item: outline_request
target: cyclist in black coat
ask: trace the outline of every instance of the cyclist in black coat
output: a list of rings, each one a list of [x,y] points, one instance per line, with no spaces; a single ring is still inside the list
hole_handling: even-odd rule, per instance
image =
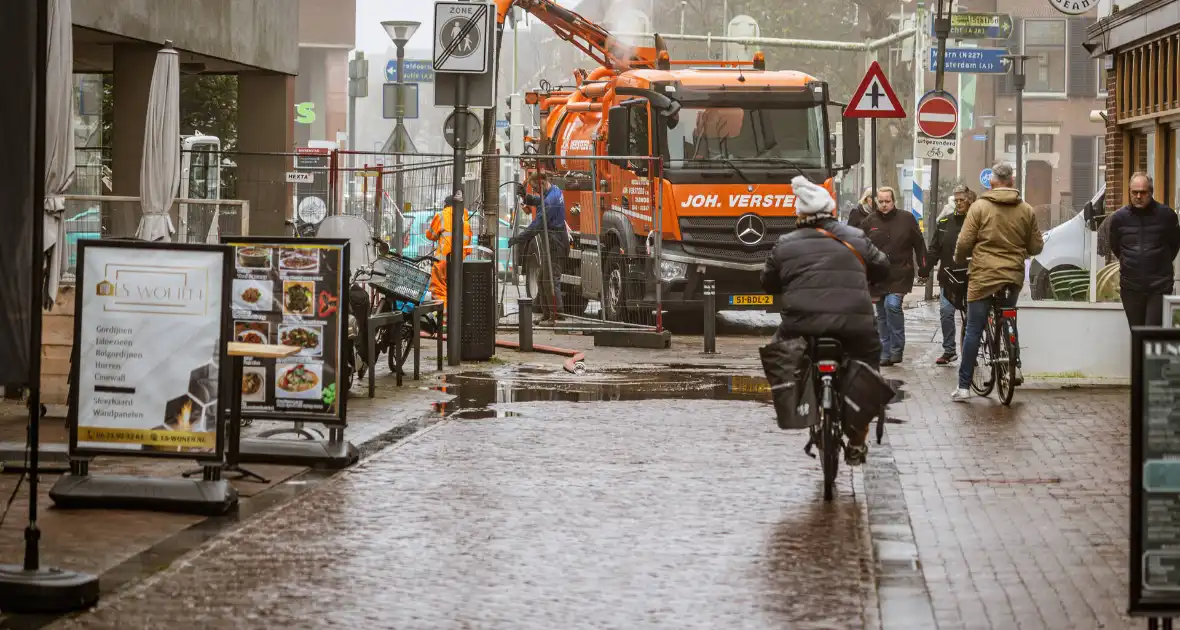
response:
[[[1180,227],[1176,212],[1153,199],[1153,180],[1145,173],[1134,173],[1129,182],[1131,203],[1121,208],[1110,217],[1109,243],[1111,252],[1120,262],[1121,296],[1129,326],[1160,326],[1162,322],[1162,297],[1173,292],[1174,275],[1173,262],[1180,251]]]
[[[768,257],[761,275],[762,288],[769,294],[778,294],[782,305],[781,322],[775,336],[776,340],[798,337],[831,337],[839,340],[845,354],[878,370],[881,348],[874,309],[869,291],[869,283],[884,280],[889,274],[890,267],[888,258],[869,242],[862,231],[839,222],[834,215],[835,203],[826,190],[799,176],[792,181],[798,218],[797,229],[779,238]],[[863,434],[849,436],[849,447],[845,457],[851,464],[864,462],[866,426]]]

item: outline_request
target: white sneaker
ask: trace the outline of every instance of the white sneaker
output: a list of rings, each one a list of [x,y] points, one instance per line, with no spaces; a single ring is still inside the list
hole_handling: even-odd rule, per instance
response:
[[[967,402],[971,397],[971,392],[967,389],[959,388],[954,391],[951,396],[951,400],[954,402]]]

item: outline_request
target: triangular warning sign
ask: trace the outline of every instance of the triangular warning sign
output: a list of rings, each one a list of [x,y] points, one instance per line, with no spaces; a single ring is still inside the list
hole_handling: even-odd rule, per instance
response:
[[[848,106],[844,113],[844,117],[857,118],[905,118],[906,115],[899,100],[889,83],[879,63],[874,61],[851,98]]]

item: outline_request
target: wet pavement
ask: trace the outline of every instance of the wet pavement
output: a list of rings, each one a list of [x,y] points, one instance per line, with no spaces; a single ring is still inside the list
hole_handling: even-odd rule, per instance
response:
[[[1126,389],[1065,390],[1022,386],[1011,409],[987,398],[959,406],[948,401],[956,370],[932,365],[940,351],[935,308],[919,304],[907,311],[907,362],[884,373],[904,385],[883,445],[871,447],[869,464],[854,473],[843,470],[834,504],[821,502],[819,465],[802,453],[805,436],[776,429],[756,354],[765,337],[723,337],[716,355],[701,355],[700,337],[678,337],[668,352],[593,347],[591,338],[538,332],[537,342],[588,351],[589,373],[578,377],[561,372],[559,358],[503,353],[505,365],[455,374],[422,389],[408,406],[393,397],[374,402],[370,413],[420,414],[412,426],[351,469],[336,476],[300,476],[258,496],[258,510],[222,524],[216,536],[188,541],[160,558],[142,554],[125,562],[137,567],[130,588],[106,595],[96,610],[54,623],[52,628],[323,628],[950,628],[1140,628],[1122,613],[1126,590],[1128,394]]]
[[[804,436],[775,429],[771,408],[753,393],[730,390],[730,375],[683,374],[682,378],[646,378],[642,373],[603,373],[562,388],[559,377],[506,369],[503,378],[457,377],[446,389],[457,390],[458,402],[438,413],[459,412],[182,560],[119,597],[109,598],[94,612],[55,627],[115,628],[177,624],[195,627],[551,628],[555,627],[796,628],[858,628],[877,627],[871,552],[861,478],[848,472],[840,478],[838,501],[827,505],[821,501],[819,466],[801,452]],[[491,402],[496,415],[473,420],[462,411],[485,409]],[[494,402],[528,397],[536,402]]]

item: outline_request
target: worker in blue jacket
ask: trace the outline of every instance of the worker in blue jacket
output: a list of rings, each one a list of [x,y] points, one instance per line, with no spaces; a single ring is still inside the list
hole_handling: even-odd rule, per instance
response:
[[[523,199],[524,205],[536,207],[535,219],[522,231],[508,240],[509,247],[537,240],[531,250],[534,254],[527,264],[538,264],[540,270],[538,299],[543,315],[540,325],[554,325],[562,316],[562,299],[560,281],[562,270],[569,251],[570,243],[567,231],[565,201],[561,189],[550,181],[546,174],[537,172],[526,181],[539,190],[540,194],[529,194],[525,185],[517,184],[517,192]]]

